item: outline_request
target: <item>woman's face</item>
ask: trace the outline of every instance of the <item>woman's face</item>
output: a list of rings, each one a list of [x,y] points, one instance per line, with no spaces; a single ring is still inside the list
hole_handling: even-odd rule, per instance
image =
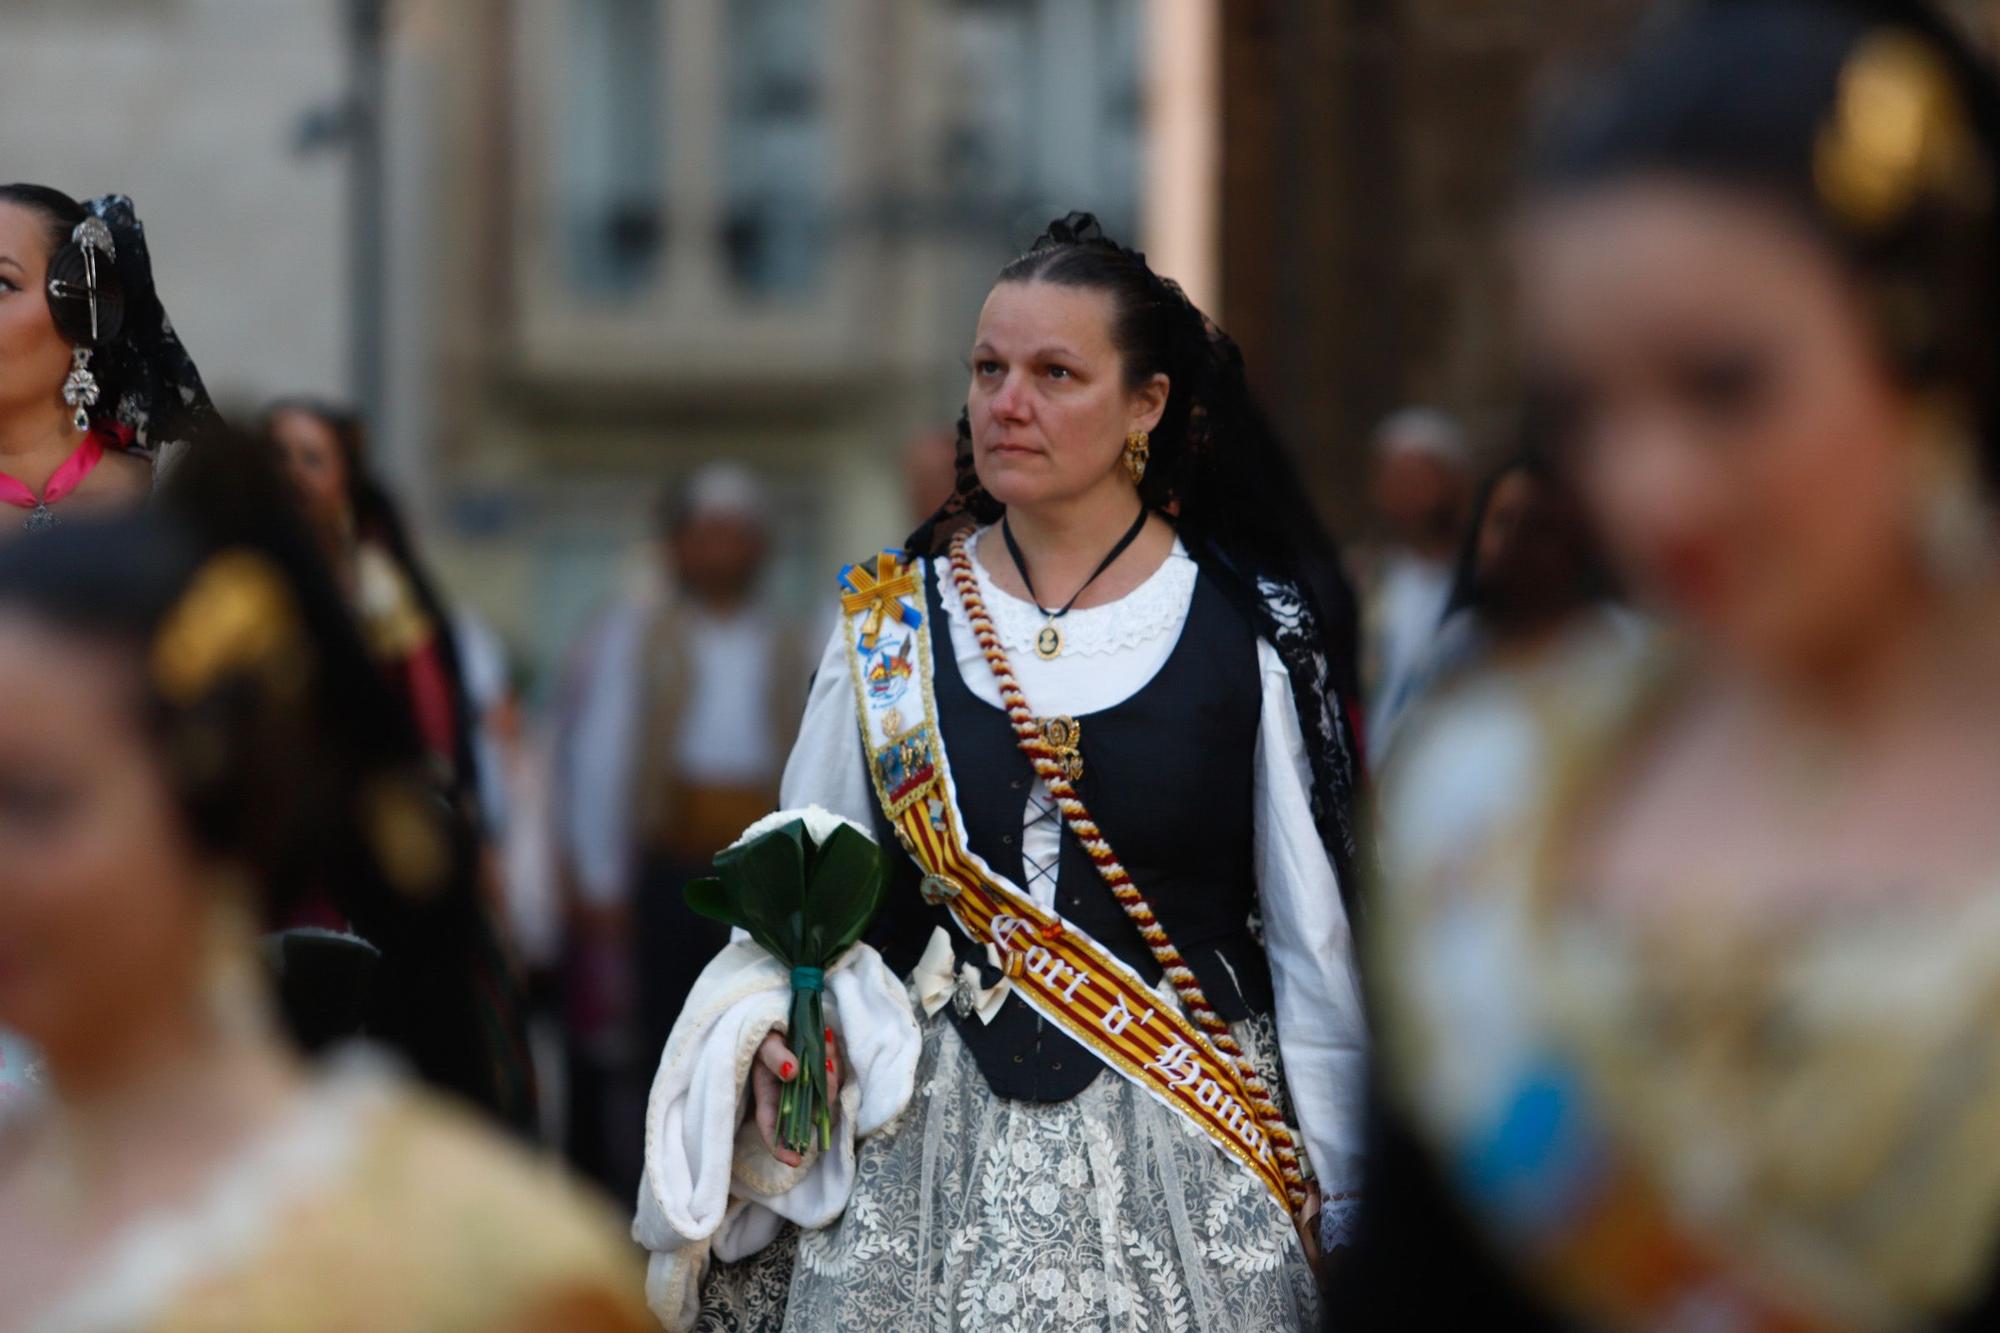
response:
[[[271,418],[270,433],[280,450],[285,467],[309,514],[317,526],[344,531],[349,509],[348,466],[336,429],[318,416],[302,410],[282,410]]]
[[[0,420],[16,419],[26,412],[63,410],[61,391],[70,367],[72,348],[57,330],[46,296],[47,270],[53,254],[48,218],[36,211],[0,201]]]
[[[1917,553],[1914,403],[1889,372],[1854,284],[1831,252],[1779,207],[1722,188],[1644,179],[1544,201],[1527,218],[1521,245],[1523,302],[1530,356],[1565,418],[1581,492],[1616,562],[1637,591],[1722,648],[1765,668],[1798,669],[1843,651],[1909,592]]]
[[[137,723],[131,657],[9,609],[0,615],[0,789],[0,1023],[43,1048],[53,1063],[89,1064],[117,1042],[194,1012],[204,951],[208,883],[153,752]]]
[[[1003,505],[1015,507],[1070,501],[1106,486],[1133,486],[1120,461],[1128,434],[1155,428],[1167,402],[1168,380],[1160,374],[1135,390],[1128,386],[1122,358],[1112,341],[1113,301],[1105,291],[1030,281],[998,283],[982,308],[972,355],[968,409],[977,474],[986,490]]]

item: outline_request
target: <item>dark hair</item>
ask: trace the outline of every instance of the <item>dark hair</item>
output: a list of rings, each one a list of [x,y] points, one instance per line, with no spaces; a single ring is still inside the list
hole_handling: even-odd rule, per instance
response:
[[[0,184],[0,203],[9,203],[32,211],[44,217],[47,228],[48,251],[51,256],[69,242],[73,230],[88,215],[82,204],[67,194],[49,187],[26,183]]]
[[[381,953],[366,1010],[369,1032],[396,1047],[431,1081],[508,1115],[519,1113],[494,1042],[506,1040],[500,956],[478,896],[476,848],[469,829],[432,785],[414,729],[392,699],[312,538],[294,511],[270,454],[249,440],[219,434],[202,438],[164,481],[154,506],[126,517],[70,520],[51,532],[0,547],[0,608],[116,649],[135,665],[134,716],[158,755],[194,846],[250,875],[275,926],[303,904],[328,906]],[[230,621],[240,630],[248,607],[268,646],[234,653],[228,650]],[[245,601],[246,566],[254,589],[280,588],[275,601]]]
[[[1706,180],[1760,194],[1787,208],[1856,272],[1873,303],[1885,357],[1906,382],[1918,389],[1945,391],[1970,415],[1990,481],[2000,475],[2000,255],[1996,255],[1996,146],[2000,146],[2000,100],[1992,73],[1948,22],[1918,0],[1706,0],[1672,28],[1644,45],[1606,81],[1577,98],[1540,134],[1531,157],[1530,187],[1545,194],[1587,189],[1646,174]],[[1842,136],[1858,70],[1901,79],[1930,115],[1925,135],[1907,158],[1886,163],[1858,156]],[[1860,161],[1867,186],[1877,186],[1883,166],[1904,187],[1879,195],[1847,187],[1846,161]]]
[[[1001,268],[995,283],[1034,282],[1102,291],[1110,296],[1114,312],[1111,333],[1127,382],[1136,386],[1161,373],[1170,381],[1168,401],[1149,441],[1150,461],[1139,492],[1147,505],[1173,515],[1196,558],[1212,568],[1225,562],[1235,573],[1229,585],[1253,595],[1259,577],[1297,582],[1313,597],[1323,644],[1340,693],[1353,698],[1358,634],[1355,600],[1340,565],[1338,550],[1316,511],[1295,465],[1249,389],[1240,348],[1197,308],[1175,282],[1154,272],[1141,254],[1107,237],[1091,214],[1075,212],[1053,222],[1028,251]],[[908,549],[929,555],[964,515],[982,523],[996,521],[1003,508],[983,490],[974,471],[969,416],[962,412],[958,426],[958,483],[954,496],[909,538]]]

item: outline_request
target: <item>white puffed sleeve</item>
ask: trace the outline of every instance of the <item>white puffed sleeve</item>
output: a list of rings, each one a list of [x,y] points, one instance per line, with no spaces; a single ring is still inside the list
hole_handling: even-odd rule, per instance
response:
[[[869,945],[856,945],[824,976],[827,1019],[837,1029],[845,1064],[832,1147],[794,1170],[772,1158],[751,1120],[748,1076],[758,1044],[787,1020],[791,984],[787,971],[740,932],[699,977],[662,1054],[647,1109],[644,1172],[633,1233],[649,1251],[648,1303],[667,1329],[690,1328],[697,1316],[701,1275],[709,1259],[739,1260],[771,1243],[785,1219],[807,1228],[830,1224],[845,1208],[854,1180],[857,1141],[892,1123],[910,1101],[922,1038],[907,989]],[[873,797],[863,767],[853,691],[841,625],[823,656],[802,727],[783,776],[781,804],[786,810],[816,804],[868,829]]]
[[[1253,795],[1256,865],[1266,942],[1274,980],[1280,1052],[1305,1147],[1326,1196],[1360,1189],[1365,1032],[1350,929],[1336,874],[1317,833],[1311,812],[1309,763],[1286,669],[1274,648],[1259,641],[1263,696]]]
[[[781,781],[781,806],[789,810],[816,804],[863,827],[870,828],[875,804],[861,753],[854,683],[848,660],[845,636],[851,632],[845,620],[837,624],[824,650],[816,672],[800,731],[786,764]]]

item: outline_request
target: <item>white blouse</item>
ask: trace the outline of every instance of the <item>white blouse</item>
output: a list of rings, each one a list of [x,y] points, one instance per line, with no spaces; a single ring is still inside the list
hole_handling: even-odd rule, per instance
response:
[[[1360,1188],[1364,1029],[1349,926],[1334,871],[1310,816],[1310,769],[1287,673],[1272,645],[1258,641],[1263,691],[1253,795],[1255,858],[1266,945],[1274,980],[1279,1042],[1286,1078],[1310,1160],[1327,1195]],[[1187,620],[1197,579],[1195,562],[1177,541],[1167,561],[1139,587],[1115,603],[1074,611],[1063,618],[1064,650],[1053,662],[1038,658],[1031,643],[1045,621],[1034,606],[994,586],[981,557],[974,560],[980,589],[1023,692],[1039,715],[1084,715],[1114,706],[1144,688],[1172,654]],[[858,730],[842,624],[826,646],[799,737],[784,771],[781,803],[786,809],[816,804],[867,827],[875,802],[857,747]],[[1024,813],[1025,885],[1040,907],[1054,911],[1060,824],[1039,784]],[[999,693],[955,589],[947,579],[940,584],[950,645],[963,678],[976,696],[998,707]],[[990,527],[978,539],[982,558]]]

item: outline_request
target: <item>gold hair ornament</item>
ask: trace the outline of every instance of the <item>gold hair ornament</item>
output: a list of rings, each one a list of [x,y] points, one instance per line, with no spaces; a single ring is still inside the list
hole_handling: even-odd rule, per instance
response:
[[[1905,31],[1885,30],[1864,38],[1843,67],[1835,111],[1818,136],[1814,157],[1814,182],[1824,203],[1850,225],[1866,233],[1880,233],[1901,220],[1926,195],[1967,206],[1981,206],[1989,196],[1987,169],[1979,157],[1961,99],[1940,53],[1923,39]]]
[[[150,666],[156,691],[170,703],[186,707],[210,692],[225,675],[244,673],[261,677],[281,696],[297,695],[304,683],[306,663],[299,611],[289,586],[269,560],[248,550],[232,549],[213,556],[200,568],[156,634],[152,646]]]
[[[357,816],[383,873],[398,892],[418,900],[433,898],[447,886],[452,869],[452,851],[443,827],[445,815],[438,799],[430,795],[419,781],[408,775],[380,775],[363,786],[358,795]]]

